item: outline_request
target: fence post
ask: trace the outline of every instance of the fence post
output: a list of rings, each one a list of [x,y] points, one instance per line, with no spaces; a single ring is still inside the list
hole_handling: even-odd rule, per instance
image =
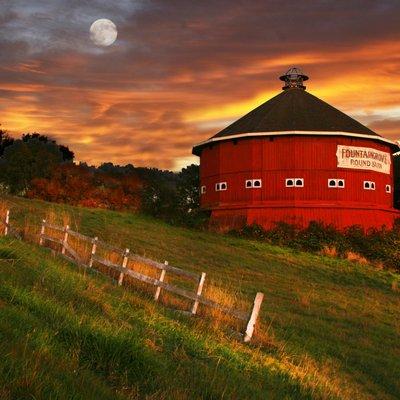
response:
[[[122,268],[126,268],[127,266],[128,261],[128,257],[130,250],[127,248],[124,253],[122,264]],[[123,282],[124,274],[122,271],[119,276],[118,283],[119,286],[121,286]]]
[[[258,292],[255,297],[252,310],[247,324],[245,333],[244,338],[244,342],[249,342],[251,339],[253,335],[255,326],[259,313],[264,296],[263,292]]]
[[[91,253],[89,261],[89,268],[92,268],[93,264],[93,258],[96,252],[97,246],[98,237],[94,237],[92,240],[92,246]]]
[[[9,227],[9,218],[10,210],[7,210],[6,213],[5,221],[4,236],[7,236],[8,235]]]
[[[161,291],[161,288],[162,287],[158,286],[155,293],[154,298],[155,301],[158,301]],[[165,278],[166,273],[166,269],[162,269],[161,272],[159,279],[160,282],[163,282]],[[166,261],[163,263],[167,266],[168,265],[168,261]]]
[[[67,241],[68,239],[68,235],[69,225],[66,225],[64,229],[64,235],[62,243],[62,247],[61,254],[65,254]]]
[[[43,218],[42,222],[40,234],[39,239],[40,237],[39,241],[39,245],[43,246],[43,240],[44,242],[43,236],[45,232],[45,230],[46,220],[44,219]]]
[[[202,272],[200,277],[198,286],[196,296],[200,296],[202,292],[206,276],[206,273]],[[197,301],[196,299],[191,310],[192,315],[194,315],[196,314],[199,303],[198,299]]]

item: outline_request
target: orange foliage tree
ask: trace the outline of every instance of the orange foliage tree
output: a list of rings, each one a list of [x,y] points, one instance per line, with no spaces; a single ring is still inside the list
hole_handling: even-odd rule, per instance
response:
[[[68,163],[57,166],[54,170],[51,177],[46,179],[42,178],[32,180],[27,196],[31,198],[39,198],[43,200],[95,208],[102,208],[114,210],[139,210],[141,202],[141,192],[143,184],[140,178],[133,172],[124,175],[112,174],[84,165],[77,165]]]

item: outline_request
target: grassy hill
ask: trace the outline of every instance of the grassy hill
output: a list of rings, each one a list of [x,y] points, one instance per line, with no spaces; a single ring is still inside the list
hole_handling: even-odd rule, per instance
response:
[[[191,319],[154,303],[149,296],[136,291],[119,288],[103,277],[87,273],[51,254],[48,250],[7,238],[0,238],[0,399],[309,399],[400,399],[400,276],[348,261],[296,252],[262,243],[169,226],[160,221],[139,215],[77,208],[21,199],[9,198],[12,224],[22,226],[37,223],[51,210],[61,216],[68,214],[72,224],[82,233],[94,236],[137,253],[190,270],[207,272],[207,284],[215,283],[239,294],[249,304],[257,290],[265,293],[260,324],[253,344],[245,345],[234,339],[225,328],[204,319]]]

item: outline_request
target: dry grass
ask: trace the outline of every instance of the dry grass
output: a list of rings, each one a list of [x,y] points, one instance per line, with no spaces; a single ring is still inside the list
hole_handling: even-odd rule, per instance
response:
[[[391,288],[393,292],[400,292],[399,283],[399,281],[397,280],[393,280],[391,284]]]
[[[299,304],[300,305],[305,308],[310,308],[311,305],[316,296],[314,291],[306,291],[308,292],[302,291],[297,291],[297,292],[296,296]]]
[[[229,309],[245,311],[250,311],[251,304],[245,301],[234,285],[227,282],[216,282],[206,279],[203,296]],[[211,324],[211,329],[218,329],[229,327],[242,331],[245,323],[220,310],[199,304],[198,315],[207,317]],[[79,231],[79,221],[73,218],[73,216],[65,211],[58,213],[51,209],[46,212],[45,219],[47,223],[60,227],[69,226],[71,230]],[[168,307],[184,311],[191,311],[194,302],[162,289],[159,298],[159,302]],[[88,265],[91,256],[92,242],[76,236],[70,233],[68,237],[68,244],[79,256],[82,261]],[[129,289],[142,292],[150,297],[154,297],[156,287],[128,276],[123,275],[123,285]],[[162,271],[145,263],[132,260],[128,260],[126,267],[141,274],[158,280]],[[117,265],[122,265],[124,251],[110,248],[99,243],[95,254]],[[197,282],[167,272],[163,282],[196,292]],[[37,243],[39,239],[40,225],[32,224],[29,220],[25,220],[23,231],[24,238],[31,242]],[[110,277],[115,282],[119,282],[120,272],[94,261],[93,268]],[[49,227],[45,227],[45,234],[50,237],[63,240],[65,232]],[[44,245],[56,252],[61,252],[61,244],[45,240]],[[0,203],[0,215],[4,215],[9,205],[5,203]],[[259,342],[270,342],[261,333]]]
[[[322,249],[321,254],[330,257],[339,257],[338,251],[337,251],[336,247],[328,246],[326,246]]]
[[[205,284],[203,292],[205,297],[231,310],[237,310],[249,312],[252,305],[248,302],[245,302],[241,294],[233,284],[228,281],[224,282],[218,282],[210,280]],[[234,317],[221,310],[212,307],[202,306],[200,310],[200,314],[211,318],[211,325],[216,329],[227,327],[230,327],[243,332],[245,322]]]
[[[355,262],[362,265],[366,265],[370,264],[368,260],[360,254],[350,251],[346,253],[346,258],[348,261]]]

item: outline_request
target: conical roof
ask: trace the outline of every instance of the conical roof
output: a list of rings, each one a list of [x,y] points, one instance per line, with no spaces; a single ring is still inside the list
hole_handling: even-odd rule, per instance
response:
[[[226,139],[230,137],[235,138],[279,134],[315,134],[319,136],[339,134],[347,136],[366,136],[372,139],[380,140],[394,144],[392,141],[383,138],[375,132],[339,110],[306,91],[303,82],[309,78],[296,68],[292,68],[284,75],[280,79],[286,82],[281,93],[262,104],[227,127],[206,141],[197,145],[193,149],[193,153],[198,155],[202,146],[208,143]]]
[[[379,136],[379,135],[357,121],[322,100],[300,88],[290,88],[282,92],[250,112],[215,135],[214,137],[218,137],[227,136],[240,133],[286,131],[312,131],[321,132],[328,131],[347,132]]]

